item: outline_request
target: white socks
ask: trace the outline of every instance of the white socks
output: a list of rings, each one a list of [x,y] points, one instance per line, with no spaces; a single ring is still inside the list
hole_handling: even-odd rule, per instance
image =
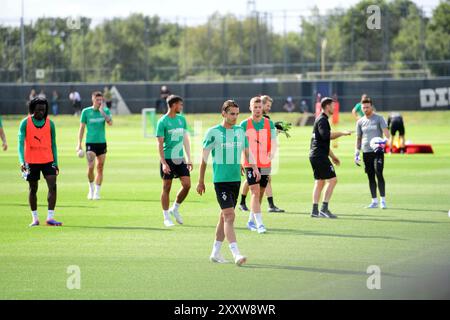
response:
[[[213,246],[212,252],[212,256],[215,256],[220,253],[221,245],[222,247],[222,242],[220,241],[215,240]]]
[[[31,211],[33,222],[39,221],[38,220],[38,214],[37,210],[35,211]]]
[[[94,192],[94,184],[95,186],[94,182],[89,182],[89,189],[91,194],[95,193]]]
[[[248,222],[254,222],[254,216],[252,212],[250,212]]]
[[[37,210],[35,211],[31,211],[33,222],[35,222],[39,220],[38,218],[38,214]],[[54,218],[54,210],[48,210],[48,213],[47,220],[50,220]]]
[[[177,210],[179,209],[177,208],[179,208],[181,204],[180,204],[175,201],[173,204],[172,209]]]
[[[372,198],[372,203],[374,204],[378,204],[378,199],[376,198]]]
[[[163,210],[163,215],[165,220],[170,220],[169,210]]]
[[[261,227],[259,226],[263,225],[262,216],[262,214],[260,213],[254,213],[254,215],[257,227]]]
[[[380,197],[382,203],[383,202],[384,204],[385,200],[385,197]]]
[[[95,194],[99,195],[100,193],[101,185],[99,185],[95,184]]]
[[[234,242],[229,244],[229,247],[233,255],[233,257],[237,257],[235,256],[240,255],[240,253],[236,242]]]

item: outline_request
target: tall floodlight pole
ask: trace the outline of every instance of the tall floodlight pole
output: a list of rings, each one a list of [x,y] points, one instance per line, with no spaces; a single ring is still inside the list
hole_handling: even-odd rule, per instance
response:
[[[22,69],[22,73],[21,82],[24,83],[26,79],[25,78],[26,71],[25,66],[25,50],[24,31],[24,0],[22,0],[21,5],[21,55]]]
[[[323,38],[321,44],[321,75],[322,79],[324,79],[325,67],[325,56],[327,43],[327,39],[325,38]]]

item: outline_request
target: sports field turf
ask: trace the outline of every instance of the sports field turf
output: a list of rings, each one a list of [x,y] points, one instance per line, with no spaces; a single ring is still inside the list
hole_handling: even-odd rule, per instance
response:
[[[202,198],[195,193],[199,166],[197,161],[192,174],[192,190],[180,210],[186,224],[168,229],[163,226],[159,199],[161,186],[155,139],[144,139],[139,115],[115,117],[114,127],[107,127],[108,151],[101,201],[87,201],[86,162],[75,155],[79,119],[72,116],[53,117],[57,130],[60,170],[56,219],[65,223],[61,228],[45,227],[28,228],[31,218],[27,200],[27,184],[21,179],[18,166],[16,139],[20,117],[3,117],[4,128],[9,142],[9,151],[0,153],[0,299],[323,299],[438,298],[450,296],[450,153],[450,112],[430,112],[426,113],[405,113],[407,139],[417,143],[432,143],[435,155],[386,155],[385,172],[388,210],[363,208],[370,202],[368,182],[363,170],[353,164],[354,136],[341,138],[335,152],[343,164],[337,168],[338,183],[329,208],[340,217],[336,220],[314,219],[309,217],[313,180],[308,155],[311,127],[291,129],[291,139],[279,135],[280,149],[279,171],[273,176],[275,203],[288,211],[280,214],[266,212],[267,202],[263,202],[263,216],[269,233],[260,235],[245,229],[247,214],[238,211],[236,220],[238,243],[242,252],[248,256],[248,264],[240,268],[233,264],[219,265],[208,261],[219,211],[211,179],[211,164],[207,170],[207,192]],[[66,288],[67,268],[72,265],[79,266],[81,273],[81,290],[70,290]],[[371,264],[381,268],[381,290],[369,290],[365,284],[369,276],[366,272]],[[203,130],[220,121],[220,115],[187,115],[188,122],[194,128],[194,120],[202,121]],[[38,195],[41,222],[45,221],[47,188],[42,178]],[[339,129],[355,129],[349,114],[344,114]],[[193,136],[193,153],[198,161],[202,135]],[[283,114],[273,114],[273,120],[295,119]],[[232,259],[228,247],[223,247],[225,258]],[[180,182],[174,181],[173,200]],[[241,114],[240,121],[248,115]]]

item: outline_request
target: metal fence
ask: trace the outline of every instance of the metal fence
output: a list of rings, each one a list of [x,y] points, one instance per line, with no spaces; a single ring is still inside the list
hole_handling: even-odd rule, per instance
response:
[[[379,111],[394,110],[450,110],[450,77],[439,79],[421,79],[397,80],[391,79],[355,81],[333,81],[329,80],[313,81],[291,81],[261,82],[237,81],[200,83],[182,82],[148,83],[108,83],[90,84],[84,83],[22,84],[0,84],[0,114],[23,114],[27,112],[26,103],[31,89],[43,90],[49,97],[54,90],[58,92],[60,99],[60,113],[74,113],[68,98],[71,89],[75,89],[81,94],[83,106],[89,106],[91,92],[103,89],[105,85],[114,86],[132,113],[140,113],[142,108],[155,107],[156,103],[160,96],[160,87],[166,84],[171,92],[183,96],[185,103],[185,112],[190,113],[214,113],[219,111],[224,100],[232,98],[245,110],[248,106],[250,98],[256,95],[267,94],[274,98],[273,111],[278,112],[284,111],[283,104],[288,96],[292,97],[296,106],[295,110],[299,113],[301,103],[309,112],[313,111],[318,92],[322,97],[336,94],[341,106],[342,111],[350,111],[360,99],[362,93],[366,93],[373,98],[375,105]]]

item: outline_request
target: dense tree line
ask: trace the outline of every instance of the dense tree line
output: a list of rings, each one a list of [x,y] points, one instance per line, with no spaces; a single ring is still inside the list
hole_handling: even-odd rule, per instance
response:
[[[363,0],[346,10],[336,9],[321,15],[316,8],[308,16],[301,19],[299,31],[280,34],[273,31],[266,13],[256,13],[243,19],[231,14],[226,15],[212,14],[203,25],[190,26],[180,23],[162,21],[160,17],[134,14],[124,18],[112,18],[94,26],[90,18],[82,17],[75,23],[69,24],[66,18],[39,18],[32,23],[25,25],[25,65],[27,81],[36,81],[35,69],[45,69],[44,81],[165,81],[191,79],[196,77],[223,78],[253,75],[302,73],[321,70],[321,57],[325,62],[324,67],[325,71],[426,69],[436,76],[450,75],[450,0],[444,0],[434,9],[431,17],[427,17],[414,2],[407,0]],[[0,81],[21,82],[20,27],[0,26]],[[368,7],[375,4],[381,9],[380,29],[367,28]]]

